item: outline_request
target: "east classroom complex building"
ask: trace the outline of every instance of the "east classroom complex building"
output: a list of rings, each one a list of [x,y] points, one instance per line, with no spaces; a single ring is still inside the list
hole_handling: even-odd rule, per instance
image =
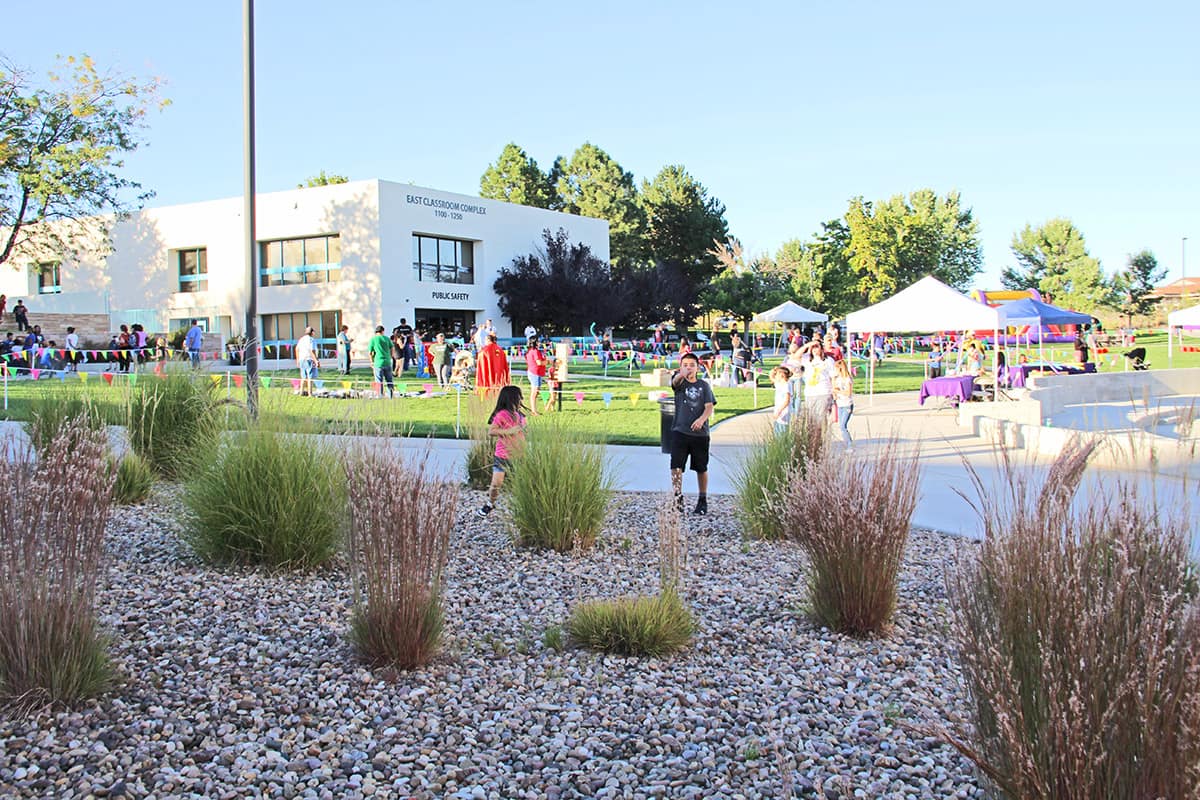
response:
[[[323,344],[330,345],[343,322],[362,346],[380,323],[389,330],[403,319],[423,330],[460,332],[491,318],[501,336],[514,336],[513,326],[524,321],[503,319],[493,285],[501,269],[543,248],[543,231],[564,229],[572,243],[585,243],[599,260],[610,258],[607,221],[375,179],[257,195],[256,211],[258,331],[263,345],[292,344],[310,324]],[[111,251],[63,261],[15,257],[0,267],[0,293],[7,294],[9,311],[23,298],[32,325],[40,314],[108,314],[113,331],[121,323],[141,323],[149,332],[179,329],[197,318],[205,329],[226,339],[244,332],[247,286],[241,197],[144,209],[111,226]]]

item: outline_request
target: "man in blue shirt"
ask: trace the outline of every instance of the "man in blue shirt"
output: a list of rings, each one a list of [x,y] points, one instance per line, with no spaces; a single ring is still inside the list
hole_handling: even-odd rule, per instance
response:
[[[192,326],[188,331],[185,337],[184,344],[192,365],[195,369],[200,367],[200,356],[203,340],[203,331],[199,325],[197,319],[191,319]]]

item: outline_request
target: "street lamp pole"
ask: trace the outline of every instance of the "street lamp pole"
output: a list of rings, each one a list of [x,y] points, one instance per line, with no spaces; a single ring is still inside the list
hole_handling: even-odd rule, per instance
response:
[[[244,118],[243,140],[244,150],[244,201],[243,210],[245,259],[248,278],[245,329],[246,342],[243,359],[246,369],[247,405],[252,418],[258,418],[258,363],[259,345],[257,331],[257,254],[255,208],[255,157],[254,72],[254,0],[243,0],[244,22],[243,28]]]

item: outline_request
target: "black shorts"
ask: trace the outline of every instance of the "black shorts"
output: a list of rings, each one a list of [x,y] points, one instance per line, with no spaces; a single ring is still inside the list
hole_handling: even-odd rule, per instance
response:
[[[710,440],[708,436],[693,436],[674,431],[671,448],[671,470],[684,470],[690,457],[691,469],[699,474],[707,471],[709,459],[709,446]]]

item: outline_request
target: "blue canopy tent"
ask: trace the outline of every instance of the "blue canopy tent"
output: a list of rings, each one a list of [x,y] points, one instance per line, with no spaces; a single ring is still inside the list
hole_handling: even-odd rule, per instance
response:
[[[1025,298],[1001,304],[998,308],[1000,324],[1005,327],[1013,327],[1024,326],[1037,327],[1039,340],[1039,359],[1044,360],[1042,352],[1042,327],[1048,325],[1084,325],[1093,322],[1090,315],[1065,309],[1031,298]]]

